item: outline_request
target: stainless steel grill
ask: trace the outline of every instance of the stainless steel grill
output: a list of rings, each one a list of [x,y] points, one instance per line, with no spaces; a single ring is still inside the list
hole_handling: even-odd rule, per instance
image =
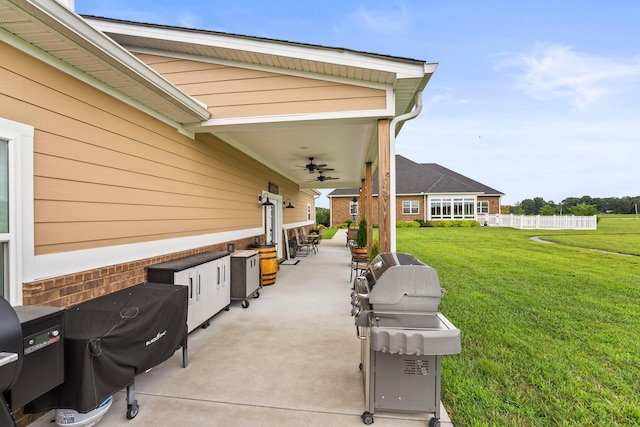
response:
[[[351,296],[352,310],[358,336],[361,340],[361,363],[366,411],[361,414],[364,424],[372,424],[375,410],[434,413],[428,425],[434,427],[440,426],[440,368],[442,355],[460,353],[460,331],[442,314],[437,311],[444,292],[434,269],[406,253],[381,253],[373,260],[364,274],[356,278]]]

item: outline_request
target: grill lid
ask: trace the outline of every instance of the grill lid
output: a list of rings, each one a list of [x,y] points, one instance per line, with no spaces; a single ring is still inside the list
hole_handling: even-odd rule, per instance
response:
[[[424,298],[431,301],[428,311],[435,311],[445,290],[441,288],[437,273],[433,268],[423,263],[413,256],[405,253],[381,253],[372,262],[366,272],[367,285],[369,286],[369,301],[372,305],[379,304],[388,305],[399,304],[405,297],[416,298]]]

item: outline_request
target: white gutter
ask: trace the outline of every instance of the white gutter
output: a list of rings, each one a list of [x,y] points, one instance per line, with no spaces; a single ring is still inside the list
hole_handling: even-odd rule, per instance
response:
[[[395,117],[390,124],[390,184],[390,210],[389,214],[390,218],[390,252],[396,252],[396,172],[395,149],[395,128],[398,123],[410,120],[416,117],[421,113],[423,104],[422,101],[422,90],[415,93],[416,99],[415,107],[411,112]]]

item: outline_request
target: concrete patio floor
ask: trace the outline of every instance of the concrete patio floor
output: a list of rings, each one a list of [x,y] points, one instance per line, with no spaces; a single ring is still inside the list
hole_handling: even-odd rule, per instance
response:
[[[189,366],[183,370],[181,351],[162,364],[135,378],[136,397],[140,407],[138,415],[132,420],[126,420],[126,394],[124,390],[115,394],[112,406],[97,426],[102,427],[125,426],[271,426],[275,427],[326,426],[362,426],[361,414],[365,409],[360,360],[360,345],[350,313],[349,249],[345,247],[346,235],[341,229],[333,239],[321,241],[318,253],[299,258],[298,265],[280,265],[275,284],[260,289],[260,298],[250,300],[250,308],[242,309],[240,301],[233,301],[229,311],[223,311],[214,317],[209,328],[195,330],[188,337]],[[375,412],[375,426],[403,427],[427,426],[432,414],[401,414],[390,412]],[[32,427],[50,427],[56,411],[51,411],[33,423]],[[452,427],[446,412],[441,406],[441,426]]]

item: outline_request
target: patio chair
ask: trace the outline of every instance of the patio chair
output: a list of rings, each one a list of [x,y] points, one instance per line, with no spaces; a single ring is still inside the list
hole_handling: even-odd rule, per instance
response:
[[[318,235],[307,235],[304,228],[300,227],[299,229],[301,238],[305,243],[306,244],[310,244],[312,249],[313,249],[314,253],[318,253]]]
[[[357,228],[348,228],[347,231],[347,235],[346,246],[348,247],[352,246],[355,242],[356,237],[358,230]]]
[[[300,234],[299,229],[293,229],[297,246],[296,251],[296,256],[307,256],[313,248],[311,243],[305,240]],[[305,250],[303,253],[303,248]]]
[[[354,270],[356,273],[356,277],[362,274],[367,268],[369,260],[368,252],[358,252],[351,250],[350,277],[350,282],[353,282],[353,276]]]

